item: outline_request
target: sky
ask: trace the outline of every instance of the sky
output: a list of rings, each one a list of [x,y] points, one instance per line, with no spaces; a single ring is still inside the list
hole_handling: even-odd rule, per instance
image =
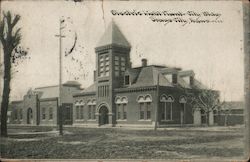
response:
[[[167,2],[160,1],[156,2],[150,1],[140,2],[136,1],[130,2],[89,2],[77,3],[66,1],[3,1],[1,5],[1,10],[9,10],[13,13],[21,15],[21,19],[17,26],[21,28],[22,38],[21,45],[26,48],[29,48],[28,52],[30,59],[24,61],[12,70],[19,70],[13,76],[11,84],[11,100],[17,100],[21,99],[28,89],[43,86],[54,85],[58,84],[58,77],[59,43],[58,38],[54,36],[59,33],[59,20],[64,19],[64,28],[61,33],[67,37],[63,38],[62,49],[63,53],[69,52],[74,43],[75,38],[77,38],[75,47],[71,54],[63,57],[63,82],[76,79],[85,88],[93,83],[93,72],[95,69],[95,53],[94,49],[102,35],[112,19],[118,26],[132,46],[130,54],[133,67],[141,66],[141,58],[148,58],[148,64],[163,65],[174,67],[180,67],[184,70],[188,70],[192,69],[195,73],[195,77],[204,84],[217,90],[221,91],[221,98],[230,101],[234,101],[243,100],[244,90],[244,68],[242,9],[241,2],[221,2],[211,1],[195,2],[189,1],[185,2],[181,1]],[[123,11],[127,10],[152,11],[184,12],[193,11],[200,13],[206,11],[221,14],[220,19],[223,23],[194,23],[183,25],[179,23],[172,23],[166,24],[152,21],[149,16],[116,16],[112,15],[111,10]]]

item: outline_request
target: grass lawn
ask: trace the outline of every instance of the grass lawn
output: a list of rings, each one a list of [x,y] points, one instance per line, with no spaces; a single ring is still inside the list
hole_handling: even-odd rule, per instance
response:
[[[214,130],[213,128],[202,129],[190,128],[162,129],[157,131],[146,129],[137,130],[133,129],[115,128],[77,128],[69,127],[64,130],[64,136],[58,136],[58,132],[48,127],[39,128],[39,127],[19,127],[9,129],[9,138],[1,138],[0,146],[2,158],[31,158],[42,159],[46,158],[55,159],[134,159],[186,159],[193,158],[197,159],[212,158],[241,159],[243,156],[243,128],[226,128],[222,127]]]

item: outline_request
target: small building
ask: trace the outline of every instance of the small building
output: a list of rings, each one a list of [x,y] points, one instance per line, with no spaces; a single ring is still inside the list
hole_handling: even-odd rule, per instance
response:
[[[59,85],[54,86],[38,87],[33,90],[29,90],[25,96],[24,94],[23,100],[11,102],[12,113],[11,118],[11,124],[34,125],[47,125],[56,126],[58,123],[58,107],[59,89]],[[79,83],[75,81],[69,81],[62,85],[62,100],[64,119],[64,124],[72,124],[72,116],[73,98],[72,94],[78,92],[82,90]]]
[[[215,122],[219,125],[228,126],[236,125],[240,125],[244,124],[244,102],[240,101],[233,101],[229,102],[225,102],[225,103],[221,108],[219,111],[214,112],[215,117],[217,121]]]

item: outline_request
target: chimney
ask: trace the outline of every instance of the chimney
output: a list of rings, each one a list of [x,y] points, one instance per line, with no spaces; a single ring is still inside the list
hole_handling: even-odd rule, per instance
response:
[[[147,59],[144,58],[140,61],[142,61],[142,67],[146,67],[147,65]]]
[[[94,83],[96,80],[96,70],[94,70]]]

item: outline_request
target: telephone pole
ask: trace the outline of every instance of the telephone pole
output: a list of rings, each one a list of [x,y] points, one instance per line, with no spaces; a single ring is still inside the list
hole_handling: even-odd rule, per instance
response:
[[[64,21],[63,19],[60,19],[59,24],[59,35],[56,35],[54,36],[59,37],[59,93],[58,102],[59,110],[58,108],[59,114],[59,134],[62,135],[63,135],[63,110],[61,96],[62,98],[62,38],[66,37],[62,35],[62,30],[64,27],[62,25]]]

